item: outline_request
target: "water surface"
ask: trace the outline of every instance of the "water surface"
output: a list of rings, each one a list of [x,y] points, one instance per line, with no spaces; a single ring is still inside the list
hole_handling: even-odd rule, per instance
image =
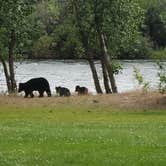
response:
[[[93,93],[95,93],[95,90],[91,72],[90,68],[87,62],[85,61],[62,60],[36,60],[38,61],[32,60],[26,60],[24,61],[15,63],[15,67],[16,77],[17,83],[22,82],[24,82],[32,78],[37,77],[44,77],[50,82],[51,90],[55,92],[55,86],[64,86],[68,88],[72,91],[73,93],[76,85],[85,86]],[[151,87],[156,87],[157,85],[158,80],[157,75],[157,69],[155,63],[151,61],[143,60],[126,61],[128,60],[124,61],[121,61],[123,68],[123,70],[117,76],[116,74],[116,79],[117,85],[119,92],[124,92],[133,90],[139,88],[138,84],[134,77],[133,70],[133,66],[135,66],[139,69],[145,80],[149,82]],[[2,65],[0,65],[0,91],[2,92],[6,91],[6,84],[4,75]],[[102,82],[103,81],[102,76],[102,72],[100,63],[97,61],[95,62],[99,76],[100,82]]]

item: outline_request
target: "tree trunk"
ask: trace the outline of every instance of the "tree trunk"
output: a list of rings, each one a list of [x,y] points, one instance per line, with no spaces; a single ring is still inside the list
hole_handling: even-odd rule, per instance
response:
[[[86,55],[89,57],[87,58],[91,69],[94,82],[96,91],[98,94],[102,94],[103,92],[102,91],[98,77],[98,76],[94,62],[92,58],[91,59],[91,55]]]
[[[7,87],[9,94],[11,91],[11,85],[10,78],[7,67],[7,66],[5,61],[2,57],[1,60],[3,67],[6,80]]]
[[[107,70],[104,62],[104,58],[102,57],[101,56],[101,61],[103,76],[103,78],[105,90],[107,94],[112,93],[111,89],[109,85],[109,82]]]
[[[103,61],[106,67],[106,71],[107,70],[111,85],[112,89],[113,94],[114,93],[118,93],[117,88],[115,80],[113,71],[110,57],[108,53],[106,44],[104,35],[103,35],[101,27],[102,27],[101,20],[101,18],[97,15],[98,11],[97,9],[99,4],[97,3],[100,1],[96,0],[94,2],[94,9],[95,19],[94,17],[95,21],[95,26],[97,33],[100,45],[101,52],[103,57]]]
[[[76,21],[76,23],[78,27],[78,29],[80,36],[81,41],[83,45],[84,50],[85,48],[85,53],[87,57],[87,59],[89,63],[92,73],[93,78],[96,91],[98,94],[102,94],[102,91],[98,77],[97,71],[94,63],[93,58],[90,53],[89,51],[88,42],[88,36],[87,36],[82,28],[82,26],[80,22],[80,18],[77,5],[75,0],[73,4],[73,5],[75,13]]]
[[[106,66],[108,73],[108,74],[110,81],[112,89],[113,94],[114,93],[117,93],[118,92],[115,80],[113,71],[111,63],[110,57],[107,50],[106,44],[104,39],[104,35],[100,32],[98,32],[100,43],[102,51],[102,55],[104,59],[104,62]]]
[[[14,50],[16,43],[16,37],[14,29],[13,31],[12,29],[11,33],[9,45],[9,55],[8,59],[9,65],[10,78],[11,84],[11,92],[15,92],[17,87],[16,84],[15,78],[14,67]]]

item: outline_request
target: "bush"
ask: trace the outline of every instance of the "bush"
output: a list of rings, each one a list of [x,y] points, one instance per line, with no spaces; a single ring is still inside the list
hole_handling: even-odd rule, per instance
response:
[[[156,59],[166,59],[166,48],[164,49],[162,49],[154,50],[151,55],[151,58]]]
[[[70,20],[66,20],[63,25],[58,25],[55,29],[53,33],[51,34],[54,39],[54,43],[53,48],[58,56],[58,58],[69,59],[78,58],[82,58],[83,53],[84,51],[82,47],[82,43],[81,43],[77,34],[76,33],[76,28],[71,24]]]
[[[141,87],[143,91],[143,92],[147,92],[147,91],[150,87],[150,86],[149,82],[146,82],[141,74],[139,69],[135,66],[133,67],[134,71],[134,76],[135,78],[138,82],[139,86],[141,86]]]
[[[136,41],[130,44],[130,46],[122,50],[120,50],[120,53],[119,58],[126,59],[126,58],[129,59],[144,59],[149,58],[152,52],[152,44],[147,38],[140,36]]]
[[[157,62],[158,69],[159,71],[158,70],[159,83],[158,88],[160,93],[164,93],[162,94],[166,93],[166,64],[161,62]]]
[[[50,53],[51,55],[51,51],[50,49],[53,41],[52,37],[48,36],[49,35],[46,35],[42,36],[34,43],[33,48],[33,57],[36,58],[49,58],[51,57]]]

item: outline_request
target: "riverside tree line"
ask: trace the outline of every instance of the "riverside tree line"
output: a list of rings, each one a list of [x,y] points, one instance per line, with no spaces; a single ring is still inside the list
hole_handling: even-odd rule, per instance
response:
[[[14,60],[21,58],[67,58],[83,58],[88,61],[91,69],[95,87],[97,93],[103,93],[98,77],[94,61],[95,59],[99,59],[101,61],[105,91],[107,93],[117,93],[118,91],[114,75],[118,73],[120,66],[114,61],[118,58],[136,58],[149,57],[151,50],[160,49],[163,51],[166,44],[166,11],[164,10],[166,6],[165,0],[159,2],[156,0],[151,1],[135,0],[67,0],[14,0],[1,0],[0,5],[0,57],[4,70],[7,86],[9,92],[15,92],[17,87],[15,78],[14,65]]]

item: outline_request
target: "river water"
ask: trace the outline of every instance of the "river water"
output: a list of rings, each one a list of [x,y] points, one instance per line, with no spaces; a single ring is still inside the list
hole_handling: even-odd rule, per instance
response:
[[[49,81],[52,91],[55,91],[55,86],[63,86],[69,88],[73,93],[76,85],[84,86],[88,87],[90,92],[95,93],[95,90],[93,81],[90,68],[87,62],[85,61],[60,60],[36,60],[38,61],[32,60],[26,60],[24,61],[15,63],[15,71],[17,83],[26,81],[32,78],[37,77],[45,77]],[[131,61],[126,60],[121,62],[124,69],[116,76],[117,87],[119,92],[131,91],[139,88],[138,84],[134,77],[133,70],[133,66],[135,66],[139,69],[145,80],[149,82],[152,88],[156,87],[158,82],[157,73],[157,68],[154,62],[145,60],[137,60]],[[0,63],[0,92],[6,92],[6,84],[2,66]],[[102,74],[100,62],[96,61],[96,65],[99,76],[100,81],[102,82]]]

